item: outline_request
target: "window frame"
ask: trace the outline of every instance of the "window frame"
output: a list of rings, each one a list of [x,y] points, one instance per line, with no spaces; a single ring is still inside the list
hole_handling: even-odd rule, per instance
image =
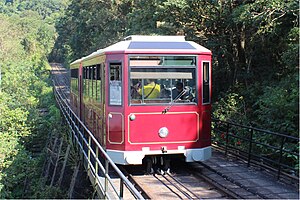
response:
[[[104,66],[101,62],[101,64],[96,64],[95,67],[95,83],[96,85],[95,89],[96,87],[95,100],[98,104],[99,103],[103,102],[102,97],[102,84],[103,86],[102,74],[103,72],[102,71]]]
[[[108,64],[108,77],[107,75],[108,83],[108,105],[111,106],[123,106],[124,99],[123,96],[124,87],[123,68],[123,62],[121,61],[110,61]],[[111,66],[113,66],[114,65],[119,65],[120,68],[119,75],[121,85],[120,96],[120,104],[115,104],[111,102]]]
[[[201,76],[202,94],[202,105],[207,105],[211,103],[211,61],[207,60],[202,60],[201,64],[202,78]],[[205,89],[204,87],[208,87],[207,92],[208,97],[207,99],[207,101],[205,97],[204,99],[205,93],[204,95]],[[208,84],[204,82],[205,76],[209,75],[208,76],[207,81],[208,79]],[[208,63],[208,69],[204,69],[205,66],[204,63]]]
[[[71,85],[70,83],[70,88],[71,92],[77,96],[78,96],[79,92],[79,85],[78,87],[79,77],[78,79],[79,75],[79,69],[77,68],[73,68],[75,69],[71,69],[70,75]],[[74,84],[75,82],[75,86]]]

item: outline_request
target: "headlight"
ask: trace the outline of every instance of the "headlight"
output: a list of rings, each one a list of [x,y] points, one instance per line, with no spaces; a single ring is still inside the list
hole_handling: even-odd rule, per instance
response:
[[[132,113],[129,117],[131,121],[135,120],[136,118],[137,117],[133,114]]]
[[[160,137],[163,138],[167,137],[169,133],[169,130],[165,127],[163,127],[159,129],[159,133],[158,131]]]

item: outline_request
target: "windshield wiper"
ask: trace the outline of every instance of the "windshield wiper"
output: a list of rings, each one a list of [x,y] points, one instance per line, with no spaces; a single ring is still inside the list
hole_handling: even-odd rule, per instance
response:
[[[173,99],[172,100],[170,105],[165,108],[162,112],[162,114],[166,114],[174,104],[178,99],[179,101],[179,97],[180,98],[188,91],[184,89],[184,90],[180,92],[182,93],[180,93]]]

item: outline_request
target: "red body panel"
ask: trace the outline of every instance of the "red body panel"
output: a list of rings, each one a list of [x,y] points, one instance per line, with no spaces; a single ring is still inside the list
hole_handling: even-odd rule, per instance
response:
[[[166,114],[158,113],[134,113],[137,118],[133,121],[129,120],[128,133],[128,142],[131,144],[158,144],[181,143],[188,143],[197,142],[199,138],[199,115],[196,113],[171,113]],[[168,127],[170,134],[165,138],[161,138],[158,133],[159,129],[163,127]]]

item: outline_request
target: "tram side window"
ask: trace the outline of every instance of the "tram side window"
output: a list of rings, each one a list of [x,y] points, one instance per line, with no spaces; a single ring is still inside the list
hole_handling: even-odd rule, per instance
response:
[[[112,105],[122,105],[122,74],[121,63],[111,63],[109,67],[109,74],[110,78],[109,83],[109,104]]]
[[[96,65],[96,71],[95,75],[96,81],[96,85],[95,89],[96,89],[95,95],[96,95],[95,97],[97,102],[101,102],[102,100],[102,86],[101,73],[102,65],[98,65],[100,64]]]
[[[74,94],[78,95],[78,69],[71,69],[71,90]]]
[[[93,78],[93,67],[88,67],[89,71],[88,84],[89,89],[88,90],[88,96],[90,100],[92,99],[93,91],[93,80],[92,82]]]
[[[83,79],[82,77],[83,81],[82,85],[83,84],[82,88],[83,92],[82,90],[83,93],[83,96],[86,97],[87,91],[87,80],[86,82],[87,76],[87,69],[85,68],[83,68]]]
[[[210,63],[208,62],[203,62],[203,79],[202,83],[203,93],[203,104],[206,104],[210,103],[210,78],[209,67]]]
[[[91,101],[93,99],[94,85],[94,80],[93,82],[94,74],[94,69],[93,66],[89,67],[89,97]]]
[[[88,99],[89,95],[89,86],[90,72],[89,67],[86,67],[86,96]]]
[[[96,82],[97,84],[96,79],[96,66],[92,66],[92,75],[91,77],[92,81],[91,79],[92,85],[92,93],[91,97],[93,100],[97,100],[96,99],[97,86]]]
[[[100,64],[97,65],[85,67],[83,69],[83,93],[85,100],[100,102],[102,101],[101,97],[102,91],[101,73],[101,69],[102,69]]]
[[[92,79],[91,74],[92,72],[91,67],[84,67],[83,70],[83,93],[85,100],[88,100],[92,95]]]

